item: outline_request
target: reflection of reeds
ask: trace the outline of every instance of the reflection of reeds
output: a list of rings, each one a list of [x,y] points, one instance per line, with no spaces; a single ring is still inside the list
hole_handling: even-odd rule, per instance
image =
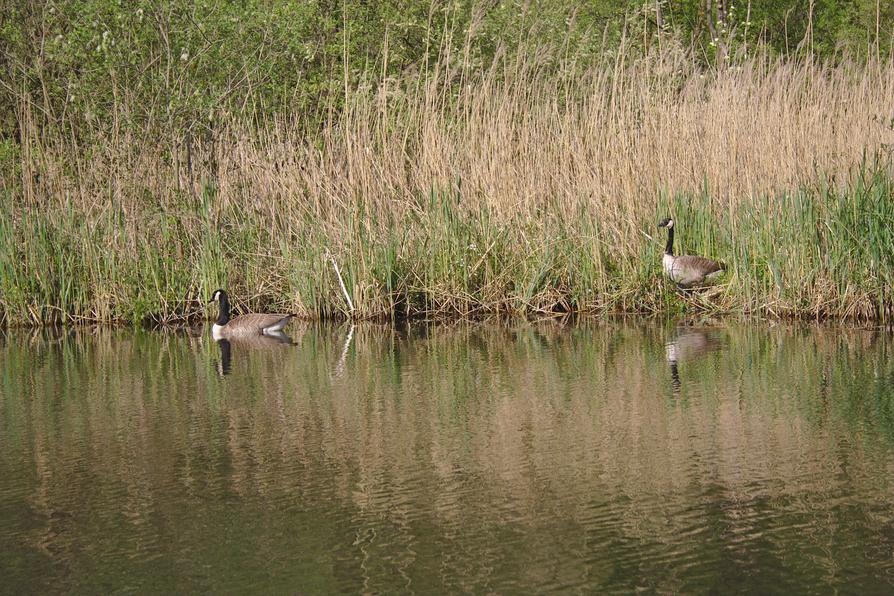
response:
[[[890,62],[828,66],[802,61],[755,60],[715,72],[704,72],[684,57],[669,56],[633,60],[567,77],[524,64],[503,65],[468,77],[461,89],[434,70],[422,80],[394,81],[350,91],[340,114],[312,132],[290,118],[271,119],[259,127],[234,119],[217,122],[212,142],[194,144],[183,131],[171,130],[145,138],[137,131],[89,140],[35,125],[24,105],[19,113],[24,149],[21,175],[0,182],[0,309],[9,323],[67,319],[170,320],[202,314],[199,304],[216,286],[227,285],[255,311],[267,307],[323,317],[346,312],[350,301],[359,316],[581,309],[665,310],[680,307],[677,296],[658,285],[660,243],[650,239],[658,216],[672,211],[679,218],[684,249],[721,258],[732,266],[728,288],[704,307],[803,315],[888,316],[894,266],[890,164],[890,106],[894,105],[894,67]],[[340,265],[348,300],[325,256],[328,249]]]
[[[704,525],[716,524],[745,539],[759,529],[769,503],[792,523],[834,513],[817,497],[842,491],[887,492],[885,482],[894,416],[888,400],[893,373],[889,338],[862,331],[778,327],[767,331],[745,326],[712,330],[723,347],[687,360],[680,370],[682,390],[672,391],[664,347],[676,331],[624,323],[565,327],[560,323],[493,328],[453,325],[403,331],[384,326],[357,326],[348,353],[344,355],[345,328],[312,327],[295,334],[298,345],[284,350],[241,351],[232,375],[220,379],[213,368],[217,347],[203,338],[99,330],[36,344],[15,333],[1,342],[0,405],[5,431],[0,467],[10,471],[32,461],[34,477],[24,477],[30,507],[44,522],[34,533],[33,545],[64,559],[76,559],[88,544],[128,527],[134,548],[150,551],[169,540],[172,529],[158,520],[178,520],[183,507],[212,508],[235,498],[271,509],[296,503],[303,509],[327,506],[350,515],[349,527],[390,529],[395,545],[425,542],[415,531],[423,521],[439,538],[457,545],[469,534],[481,540],[514,540],[542,524],[564,523],[605,533],[605,540],[635,540],[651,548],[674,545],[689,532],[711,532]],[[123,518],[92,519],[110,501]],[[823,548],[830,536],[821,532],[804,538]],[[476,569],[459,548],[453,565]]]

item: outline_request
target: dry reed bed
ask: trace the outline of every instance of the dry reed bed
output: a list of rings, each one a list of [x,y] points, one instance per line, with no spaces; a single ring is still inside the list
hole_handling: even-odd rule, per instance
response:
[[[572,76],[522,64],[499,65],[482,74],[434,72],[418,80],[390,80],[349,90],[343,104],[321,129],[311,129],[293,114],[251,124],[236,117],[219,117],[205,139],[150,122],[145,131],[117,124],[88,134],[61,126],[38,126],[24,103],[19,116],[23,134],[21,175],[4,181],[1,308],[8,323],[53,319],[162,320],[199,314],[195,301],[225,284],[251,308],[279,307],[322,318],[348,312],[326,255],[330,251],[342,267],[358,316],[553,310],[673,310],[691,302],[702,308],[810,316],[886,317],[891,305],[887,278],[866,270],[870,251],[876,271],[894,260],[894,239],[890,235],[894,101],[894,63],[821,65],[800,61],[753,60],[721,71],[703,71],[679,55],[625,62],[623,55],[615,63]],[[686,250],[719,256],[733,267],[726,283],[709,298],[681,299],[659,279],[660,238],[652,238],[656,217],[675,211]],[[876,234],[864,235],[849,240],[844,229],[861,222]],[[123,104],[120,123],[133,116]]]

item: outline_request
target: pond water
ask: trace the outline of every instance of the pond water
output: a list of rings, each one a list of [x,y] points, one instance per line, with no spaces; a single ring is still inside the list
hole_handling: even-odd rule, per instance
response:
[[[886,592],[894,588],[894,343],[886,331],[739,323],[691,326],[625,320],[568,325],[561,322],[394,327],[290,325],[291,342],[214,343],[201,329],[161,332],[102,329],[7,331],[0,336],[0,573],[3,592],[262,592],[271,593],[594,592]]]

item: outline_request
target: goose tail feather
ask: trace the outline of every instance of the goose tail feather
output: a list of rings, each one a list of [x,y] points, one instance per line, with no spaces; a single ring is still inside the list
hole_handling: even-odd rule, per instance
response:
[[[291,319],[295,315],[288,314],[278,321],[268,326],[264,327],[263,332],[266,334],[277,334],[281,332]]]

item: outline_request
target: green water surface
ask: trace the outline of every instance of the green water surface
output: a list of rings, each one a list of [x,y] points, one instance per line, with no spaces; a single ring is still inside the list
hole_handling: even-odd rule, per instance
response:
[[[649,592],[716,593],[891,592],[894,588],[894,338],[885,331],[741,323],[690,326],[624,320],[570,325],[560,322],[393,327],[290,325],[291,344],[274,340],[215,344],[203,329],[160,332],[107,329],[8,331],[0,333],[0,593],[443,593]]]

